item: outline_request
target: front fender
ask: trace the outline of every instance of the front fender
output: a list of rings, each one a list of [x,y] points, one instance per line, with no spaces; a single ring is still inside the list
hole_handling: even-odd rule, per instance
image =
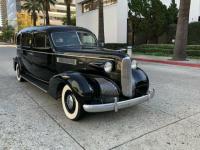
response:
[[[142,96],[147,94],[149,89],[149,79],[147,75],[142,69],[138,68],[133,70],[132,71],[132,75],[135,81],[135,89],[136,87],[135,92],[135,97],[137,97]]]
[[[59,74],[55,76],[50,79],[48,93],[53,97],[57,99],[61,96],[61,93],[63,88],[66,84],[70,86],[73,92],[76,96],[78,101],[82,102],[80,103],[85,103],[83,102],[91,99],[94,92],[92,88],[88,82],[85,78],[85,77],[80,74],[81,73],[73,72],[65,72],[60,74]]]

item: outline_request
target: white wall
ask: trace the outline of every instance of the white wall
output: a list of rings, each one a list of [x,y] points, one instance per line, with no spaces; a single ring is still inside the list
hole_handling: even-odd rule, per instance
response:
[[[124,0],[118,0],[118,3],[104,7],[104,22],[105,42],[108,43],[126,43],[127,41],[127,16],[128,12],[127,9],[128,7],[126,3],[124,3]],[[77,4],[77,10],[76,14],[77,20],[76,21],[77,26],[80,26],[86,28],[90,30],[98,37],[98,9],[91,11],[83,13],[82,12],[82,6],[81,4]],[[82,0],[78,0],[75,2],[79,2]],[[119,11],[119,10],[123,10],[124,11]]]
[[[127,26],[128,12],[129,8],[128,7],[128,1],[126,0],[118,0],[117,9],[117,43],[127,43]]]

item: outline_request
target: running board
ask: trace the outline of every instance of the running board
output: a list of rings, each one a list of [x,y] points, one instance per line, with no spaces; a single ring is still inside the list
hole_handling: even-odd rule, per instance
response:
[[[21,75],[23,79],[27,81],[33,85],[40,89],[44,92],[47,93],[48,89],[48,84],[47,84],[32,77],[28,75],[22,74],[24,75]]]

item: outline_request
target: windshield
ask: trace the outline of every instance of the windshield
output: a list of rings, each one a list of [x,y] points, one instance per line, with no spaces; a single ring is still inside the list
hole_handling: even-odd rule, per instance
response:
[[[97,43],[96,39],[94,35],[88,32],[84,32],[80,31],[77,32],[73,31],[68,31],[70,32],[54,32],[51,34],[53,42],[56,47],[67,47],[80,46],[88,48],[97,47]]]

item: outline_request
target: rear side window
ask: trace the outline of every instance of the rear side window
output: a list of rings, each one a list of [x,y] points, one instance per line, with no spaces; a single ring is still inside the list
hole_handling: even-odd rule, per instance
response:
[[[17,45],[21,45],[21,34],[17,36]]]
[[[32,44],[32,34],[28,33],[23,33],[22,35],[21,44],[22,42],[22,47],[30,48]]]
[[[45,34],[47,33],[35,33],[34,36],[34,42],[33,47],[38,49],[49,48],[50,46],[49,40],[47,35]]]

